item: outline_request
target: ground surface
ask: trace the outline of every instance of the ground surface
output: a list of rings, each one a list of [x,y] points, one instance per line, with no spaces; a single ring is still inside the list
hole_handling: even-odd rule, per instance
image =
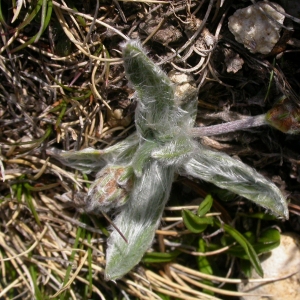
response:
[[[170,201],[153,247],[156,252],[171,254],[177,251],[181,251],[171,265],[161,264],[144,263],[116,284],[103,281],[107,232],[107,222],[102,217],[82,215],[68,202],[61,198],[62,193],[75,191],[86,192],[93,175],[85,175],[64,166],[50,156],[57,149],[76,150],[92,147],[102,149],[119,141],[134,131],[134,92],[127,84],[120,58],[120,45],[125,35],[143,40],[151,58],[167,72],[176,69],[193,74],[199,93],[197,126],[210,125],[235,120],[241,117],[266,113],[282,96],[295,113],[299,112],[299,42],[300,36],[299,19],[287,18],[285,24],[294,30],[281,29],[282,40],[270,55],[253,54],[236,42],[227,25],[228,19],[237,9],[251,5],[251,1],[168,1],[161,3],[142,1],[52,1],[17,1],[25,4],[18,10],[12,6],[13,1],[1,1],[0,116],[1,173],[4,180],[0,185],[0,213],[1,227],[0,238],[1,258],[10,258],[1,264],[0,299],[10,299],[19,295],[25,299],[34,294],[37,299],[43,299],[47,296],[78,299],[93,298],[121,299],[127,295],[141,299],[157,299],[159,294],[163,299],[202,299],[226,296],[220,292],[210,296],[203,296],[203,289],[198,280],[205,271],[197,253],[208,250],[199,246],[199,236],[188,233],[175,209],[179,206],[198,205],[207,194],[212,193],[215,200],[213,211],[222,213],[223,221],[230,222],[234,219],[236,228],[241,232],[248,230],[256,232],[275,225],[286,231],[300,232],[300,179],[299,136],[286,134],[266,126],[202,139],[203,144],[237,157],[253,167],[277,184],[290,201],[290,219],[286,221],[258,221],[238,216],[238,212],[249,213],[258,211],[257,207],[245,200],[225,193],[205,183],[177,177]],[[240,276],[241,262],[231,256],[217,254],[207,261],[213,275],[235,278]],[[221,248],[221,239],[209,237],[204,240]],[[297,7],[288,12],[297,18],[300,14]],[[236,289],[233,284],[220,287],[223,291]],[[63,282],[69,289],[59,290]],[[283,2],[284,9],[292,1]],[[218,263],[227,258],[228,264]],[[212,285],[207,279],[201,282]]]

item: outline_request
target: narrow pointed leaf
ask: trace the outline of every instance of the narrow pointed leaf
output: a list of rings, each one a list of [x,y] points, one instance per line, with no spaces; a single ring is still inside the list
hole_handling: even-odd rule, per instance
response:
[[[206,274],[213,275],[213,270],[209,260],[208,257],[204,256],[198,256],[197,258],[198,268],[200,272]],[[202,239],[200,239],[199,242],[198,252],[206,253],[206,242]],[[205,279],[204,278],[203,283],[210,286],[213,286],[213,284],[211,280]],[[204,289],[203,291],[204,293],[212,295],[214,293],[208,289]]]
[[[103,158],[103,151],[92,148],[87,148],[80,151],[60,151],[54,148],[50,152],[48,151],[49,154],[57,159],[63,163],[63,164],[81,171],[87,174],[98,171],[100,169],[105,166],[106,162]]]
[[[199,206],[197,213],[197,214],[199,217],[203,217],[205,214],[209,212],[213,204],[213,199],[211,195],[207,195],[204,200],[203,200]]]
[[[213,275],[213,271],[209,261],[207,257],[205,256],[201,256],[197,257],[197,260],[199,271],[203,273]],[[206,253],[206,242],[201,238],[198,243],[199,243],[198,252]]]
[[[268,252],[279,246],[280,242],[280,233],[275,229],[270,229],[264,232],[263,232],[261,236],[256,240],[258,241],[249,241],[248,237],[244,235],[247,241],[250,242],[257,255]],[[244,259],[249,259],[249,257],[244,248],[240,245],[238,245],[231,247],[228,251],[228,253],[234,256]]]
[[[165,204],[168,199],[173,177],[173,169],[164,167],[153,161],[146,166],[142,177],[137,179],[130,199],[119,214],[114,221],[115,224],[129,242],[127,244],[116,231],[113,231],[109,239],[107,253],[106,252],[107,261],[105,273],[107,279],[114,280],[120,278],[131,270],[141,259],[152,243],[155,232],[160,220]]]
[[[146,54],[139,41],[135,40],[130,40],[124,44],[123,49],[124,66],[126,72],[126,76],[136,91],[139,100],[137,109],[136,110],[136,120],[137,129],[142,136],[147,139],[151,139],[159,133],[165,132],[170,130],[174,124],[175,112],[178,111],[174,104],[174,88],[172,83],[168,77]]]
[[[54,157],[60,161],[65,165],[72,167],[81,171],[87,174],[93,172],[97,172],[109,162],[114,163],[120,162],[124,164],[128,162],[132,159],[132,156],[136,150],[139,141],[136,134],[133,134],[121,142],[102,150],[92,148],[88,148],[78,151],[62,151],[55,148],[52,148],[47,151],[48,154]]]
[[[183,165],[179,173],[186,175],[190,175],[212,183],[221,188],[223,188],[242,196],[269,210],[273,214],[288,219],[288,209],[286,200],[278,188],[270,181],[265,178],[254,169],[231,157],[224,153],[212,151],[199,144],[199,149],[190,161]]]
[[[178,255],[182,253],[181,251],[177,250],[167,253],[161,252],[150,252],[145,254],[142,261],[145,263],[165,263],[173,261]]]
[[[191,232],[196,233],[200,233],[204,231],[207,227],[209,225],[213,225],[213,219],[214,218],[210,217],[201,218],[190,211],[188,210],[183,210],[182,213],[183,220],[185,225]]]
[[[151,110],[157,112],[157,115],[153,115],[155,123],[160,123],[160,118],[158,121],[157,117],[163,115],[164,111],[173,105],[174,101],[174,91],[172,83],[168,77],[146,54],[139,41],[135,40],[131,40],[124,45],[123,50],[124,65],[127,77],[133,85],[143,106],[145,106]]]
[[[263,271],[257,254],[252,246],[249,242],[242,234],[232,227],[226,224],[222,224],[218,221],[215,221],[215,224],[221,228],[223,228],[225,232],[226,232],[232,236],[240,245],[243,248],[256,271],[262,278],[263,276]]]
[[[268,214],[264,212],[258,212],[254,213],[238,213],[239,216],[243,216],[244,217],[257,219],[264,220],[276,220],[276,217],[273,215]]]

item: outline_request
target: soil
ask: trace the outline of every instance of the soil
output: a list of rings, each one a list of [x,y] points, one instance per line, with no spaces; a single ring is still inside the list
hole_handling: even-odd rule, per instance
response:
[[[254,1],[84,1],[54,1],[52,13],[49,0],[37,13],[33,13],[37,1],[25,1],[19,12],[9,0],[1,2],[0,83],[0,154],[1,164],[0,203],[1,228],[0,239],[1,257],[11,257],[6,266],[8,274],[1,270],[0,298],[9,299],[20,293],[28,295],[37,291],[49,295],[59,292],[59,284],[65,277],[71,256],[78,265],[86,258],[80,251],[87,247],[94,275],[98,274],[86,294],[98,299],[126,293],[140,299],[152,299],[151,289],[177,299],[180,295],[169,293],[163,287],[166,273],[172,282],[177,282],[166,270],[166,265],[142,265],[116,284],[103,282],[107,229],[107,221],[100,216],[81,215],[73,204],[60,197],[65,193],[86,193],[94,174],[83,174],[65,166],[49,155],[61,150],[78,150],[90,147],[102,149],[123,139],[134,132],[134,112],[136,105],[133,89],[128,85],[120,57],[120,45],[126,36],[143,41],[149,56],[166,72],[175,70],[192,74],[198,89],[198,114],[195,126],[207,126],[266,113],[272,108],[279,106],[285,116],[295,115],[293,126],[299,128],[300,61],[299,56],[300,42],[299,7],[290,8],[292,0],[280,3],[294,18],[286,17],[280,39],[272,51],[266,55],[251,53],[235,40],[227,25],[228,19],[237,9],[249,6]],[[289,201],[290,218],[286,221],[261,221],[261,229],[276,226],[283,232],[300,233],[300,148],[299,135],[286,133],[268,125],[200,139],[202,143],[216,150],[225,152],[245,162],[273,181]],[[205,195],[213,193],[215,200],[214,210],[221,213],[228,222],[236,221],[238,212],[247,213],[258,212],[259,208],[245,200],[219,190],[203,182],[178,177],[175,183],[169,205],[174,206],[198,205]],[[174,251],[173,243],[186,243],[185,238],[176,238],[176,231],[182,231],[183,224],[176,224],[169,232],[163,219],[160,227],[171,235],[157,235],[152,248],[156,251]],[[85,262],[76,280],[77,288],[70,286],[76,300],[83,298],[78,294],[88,286],[88,262]],[[175,262],[197,269],[197,259],[183,256]],[[237,227],[242,231],[259,227],[256,221],[248,220],[246,225],[238,218]],[[200,295],[184,290],[182,298],[202,299]],[[239,277],[241,266],[235,262],[230,277]],[[230,267],[217,268],[221,276],[225,276]],[[154,273],[162,275],[156,289]],[[181,216],[176,213],[166,211],[166,217]],[[147,291],[135,287],[132,281],[144,287]],[[82,249],[74,254],[71,250],[75,248]],[[32,12],[32,18],[28,19],[27,11]],[[201,287],[195,287],[194,291],[202,291]],[[52,15],[47,23],[47,13]],[[46,18],[41,15],[44,7]],[[189,246],[196,247],[190,240]],[[52,278],[52,271],[58,279]],[[144,281],[151,282],[151,288]],[[278,128],[284,127],[280,121]],[[33,288],[35,280],[38,287]]]

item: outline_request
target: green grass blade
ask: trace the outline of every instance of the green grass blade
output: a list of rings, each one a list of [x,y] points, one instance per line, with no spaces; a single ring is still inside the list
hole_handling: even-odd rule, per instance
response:
[[[15,48],[10,51],[12,53],[14,53],[21,50],[22,49],[26,48],[27,46],[32,44],[36,42],[40,37],[47,27],[50,21],[52,13],[52,1],[48,1],[48,6],[46,16],[44,16],[42,12],[42,18],[44,17],[44,18],[41,25],[39,32],[28,40],[28,41],[21,45]],[[43,0],[41,1],[45,1],[47,0]],[[44,9],[44,6],[43,7]]]
[[[29,190],[26,189],[25,192],[25,199],[29,208],[33,215],[36,222],[39,226],[41,226],[41,222],[40,222],[38,214],[34,206],[32,199],[32,197]]]
[[[66,285],[70,278],[70,276],[72,269],[72,264],[71,264],[74,260],[74,259],[76,252],[77,251],[73,250],[70,256],[69,263],[70,261],[70,263],[67,268],[62,286],[62,288]],[[76,249],[78,248],[80,237],[81,239],[82,230],[84,230],[80,227],[77,228],[76,237],[74,243],[73,248]],[[66,294],[67,296],[67,291],[63,291],[65,292],[61,293],[59,299],[62,300],[63,300],[67,299]]]
[[[234,238],[241,246],[244,249],[257,273],[259,276],[263,277],[263,270],[260,263],[258,256],[251,244],[248,241],[242,234],[232,227],[226,224],[222,224],[218,221],[216,219],[215,223],[219,228],[223,228],[225,232],[226,232]]]
[[[211,195],[207,195],[204,200],[203,200],[199,206],[197,213],[198,216],[201,217],[205,216],[205,214],[207,214],[210,210],[213,204],[213,199]]]

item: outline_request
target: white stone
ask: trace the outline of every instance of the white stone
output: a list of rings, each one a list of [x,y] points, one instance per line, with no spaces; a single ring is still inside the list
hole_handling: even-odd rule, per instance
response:
[[[240,298],[243,300],[261,300],[266,299],[271,300],[293,300],[300,299],[300,236],[292,233],[281,234],[281,244],[270,252],[260,256],[262,266],[264,273],[264,278],[280,278],[295,273],[297,273],[292,276],[282,280],[268,283],[257,283],[240,284],[238,287],[239,291],[251,294],[261,295],[262,296],[245,296]],[[261,278],[254,270],[251,278]],[[262,295],[271,295],[267,297]]]
[[[285,17],[282,14],[278,12],[265,2],[258,2],[256,6],[252,5],[242,9],[237,10],[229,19],[228,25],[229,29],[235,37],[236,41],[243,44],[250,52],[266,54],[270,53],[274,46],[276,44],[280,37],[281,26],[273,21],[275,20],[282,25]],[[284,12],[284,9],[279,5],[275,3],[272,3],[280,12]]]

